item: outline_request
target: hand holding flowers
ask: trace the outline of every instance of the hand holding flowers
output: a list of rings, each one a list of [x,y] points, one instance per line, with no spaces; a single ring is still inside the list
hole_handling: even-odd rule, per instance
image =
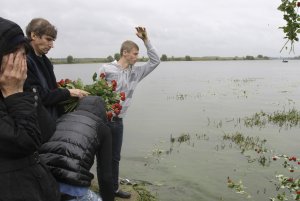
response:
[[[83,90],[79,89],[68,89],[70,92],[71,97],[76,97],[81,98],[85,96],[89,95],[89,93]]]
[[[122,108],[121,101],[125,100],[125,92],[118,93],[115,91],[118,83],[114,80],[109,83],[105,80],[105,75],[101,74],[97,80],[97,76],[96,72],[93,76],[93,83],[90,85],[84,85],[80,79],[73,81],[69,79],[63,79],[58,82],[57,81],[58,87],[67,88],[70,92],[72,97],[68,100],[61,103],[65,105],[64,106],[65,112],[70,112],[76,109],[78,103],[78,99],[82,96],[90,95],[99,96],[105,101],[106,105],[106,110],[108,121],[114,116],[118,116]],[[73,97],[72,95],[73,92]]]

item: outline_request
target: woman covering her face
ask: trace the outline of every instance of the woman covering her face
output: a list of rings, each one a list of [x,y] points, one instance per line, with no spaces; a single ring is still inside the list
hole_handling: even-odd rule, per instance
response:
[[[47,168],[43,165],[39,159],[39,155],[37,151],[41,144],[42,135],[38,121],[39,99],[34,88],[32,92],[23,92],[23,86],[27,76],[27,66],[26,59],[27,43],[22,30],[16,23],[0,17],[0,92],[0,182],[0,200],[11,201],[15,201],[19,200],[26,201],[60,201],[60,196],[57,184]]]

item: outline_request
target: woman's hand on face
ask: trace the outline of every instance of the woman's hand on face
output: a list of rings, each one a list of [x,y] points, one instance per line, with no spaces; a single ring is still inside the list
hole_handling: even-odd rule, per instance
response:
[[[19,92],[23,92],[23,86],[25,81],[27,77],[27,66],[26,57],[23,51],[21,50],[16,51],[18,52],[8,54],[8,55],[3,56],[1,65],[0,76],[0,87],[3,97],[7,97],[8,96]]]

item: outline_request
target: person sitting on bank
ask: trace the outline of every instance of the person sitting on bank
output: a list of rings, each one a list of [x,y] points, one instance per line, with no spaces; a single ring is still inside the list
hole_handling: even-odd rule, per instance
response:
[[[43,144],[40,151],[41,158],[50,169],[54,176],[60,184],[60,190],[62,194],[62,200],[66,200],[87,201],[85,200],[97,201],[101,200],[96,194],[89,190],[92,180],[94,176],[90,171],[94,162],[95,154],[97,159],[97,176],[100,187],[100,192],[101,196],[104,201],[114,201],[114,195],[112,177],[112,148],[111,133],[107,123],[105,104],[101,97],[95,96],[88,96],[81,99],[78,106],[75,111],[62,115],[57,121],[57,128],[54,134],[49,141]]]

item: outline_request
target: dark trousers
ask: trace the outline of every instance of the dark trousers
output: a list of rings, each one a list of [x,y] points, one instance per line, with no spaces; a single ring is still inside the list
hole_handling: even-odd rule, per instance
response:
[[[100,146],[96,154],[97,160],[97,169],[98,181],[100,189],[100,193],[103,201],[114,201],[114,189],[112,173],[112,134],[110,128],[107,126],[102,126],[101,129],[101,136],[99,136]]]
[[[108,124],[111,130],[112,136],[112,171],[113,181],[114,191],[117,191],[119,187],[119,181],[118,183],[119,175],[119,164],[121,157],[121,150],[123,138],[123,121],[122,119],[118,119],[118,120],[111,122]]]

